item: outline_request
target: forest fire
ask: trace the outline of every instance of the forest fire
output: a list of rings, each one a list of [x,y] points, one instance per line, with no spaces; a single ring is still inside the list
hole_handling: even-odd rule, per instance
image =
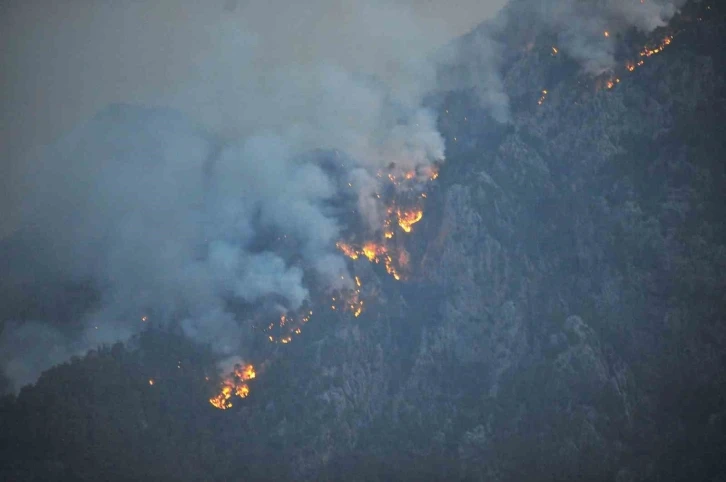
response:
[[[381,257],[387,255],[387,250],[385,246],[377,244],[373,242],[369,242],[364,244],[360,252],[366,257],[369,261],[377,263],[379,262]]]
[[[411,233],[413,225],[421,220],[423,216],[423,211],[418,209],[409,211],[403,211],[401,209],[397,210],[398,221],[398,225],[407,233]]]
[[[216,408],[223,410],[230,409],[233,405],[231,400],[234,395],[240,398],[246,398],[250,392],[249,384],[245,383],[249,380],[256,378],[256,373],[252,364],[244,365],[236,364],[232,372],[222,382],[219,394],[209,399],[210,404]]]
[[[641,57],[650,57],[657,54],[662,52],[666,47],[672,43],[674,36],[668,35],[656,46],[650,49],[647,45],[639,54]]]
[[[332,297],[331,311],[348,311],[353,314],[354,317],[358,318],[363,311],[364,305],[364,301],[360,299],[360,289],[359,287],[354,290],[344,290],[337,292],[336,296]]]
[[[347,244],[342,242],[337,242],[336,246],[344,255],[353,260],[357,260],[360,254],[362,253],[351,246]]]
[[[286,344],[292,341],[292,336],[301,334],[303,325],[308,322],[313,314],[313,310],[301,309],[296,314],[282,313],[277,322],[272,322],[268,324],[264,331],[268,333],[268,337],[269,342]]]
[[[401,271],[404,266],[398,265],[395,262],[388,249],[385,245],[372,242],[368,242],[360,248],[355,248],[350,245],[343,243],[338,243],[338,247],[340,251],[352,260],[357,260],[360,256],[364,256],[369,262],[377,264],[383,264],[388,274],[392,276],[397,281],[402,279],[402,275]]]
[[[542,94],[538,101],[538,105],[542,105],[545,101],[548,94],[548,90],[542,90]]]
[[[338,242],[336,246],[345,256],[354,261],[364,256],[371,263],[384,265],[387,273],[396,280],[402,280],[404,270],[408,263],[408,253],[401,247],[400,243],[392,243],[397,231],[409,234],[413,231],[414,225],[423,219],[423,210],[420,204],[427,196],[422,188],[422,184],[437,179],[439,174],[437,166],[425,166],[410,170],[395,172],[395,167],[392,163],[388,175],[380,171],[375,175],[380,179],[387,179],[395,188],[394,194],[385,196],[375,195],[378,202],[387,205],[381,228],[372,239],[357,245],[343,241]],[[356,308],[351,310],[357,316],[362,311],[363,303],[356,303]],[[340,307],[333,305],[337,311]]]
[[[645,61],[644,59],[663,52],[666,47],[671,44],[674,38],[674,35],[667,35],[659,44],[654,47],[645,46],[639,53],[640,58],[637,62],[633,61],[627,61],[624,67],[626,71],[630,73],[634,72],[638,68],[644,65]],[[609,90],[613,89],[622,80],[618,77],[613,77],[604,81],[604,86]],[[603,85],[601,80],[597,82],[601,86]],[[545,97],[543,96],[540,100],[541,100]]]
[[[427,197],[423,184],[437,179],[439,174],[437,166],[418,166],[414,169],[398,170],[395,163],[391,163],[386,174],[383,170],[376,172],[376,178],[385,183],[390,182],[390,187],[380,186],[382,190],[372,195],[383,216],[382,225],[369,231],[369,236],[361,241],[341,240],[336,243],[336,248],[351,261],[366,260],[370,263],[382,265],[390,276],[397,281],[403,280],[409,263],[409,254],[400,241],[393,239],[399,233],[411,233],[415,224],[423,219],[422,204]],[[248,381],[257,377],[253,365],[235,365],[234,371],[222,380],[218,394],[209,400],[210,404],[219,410],[231,409],[233,397],[246,398],[250,392]],[[306,305],[294,313],[282,313],[277,320],[263,324],[262,330],[269,342],[283,345],[291,343],[296,335],[302,334],[302,327],[314,314]],[[329,306],[332,311],[342,313],[347,312],[357,318],[363,313],[366,303],[363,297],[363,283],[359,276],[354,276],[350,287],[334,290]]]

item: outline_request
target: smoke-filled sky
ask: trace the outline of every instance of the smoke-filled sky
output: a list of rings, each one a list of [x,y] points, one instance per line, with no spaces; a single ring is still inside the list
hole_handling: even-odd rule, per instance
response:
[[[456,2],[407,0],[380,2],[317,0],[303,2],[244,0],[117,2],[102,0],[9,0],[0,5],[0,69],[2,76],[0,114],[0,142],[4,155],[15,155],[36,143],[46,143],[111,102],[163,103],[188,111],[230,134],[244,130],[244,119],[229,101],[240,100],[239,83],[248,85],[281,65],[326,61],[370,72],[387,72],[400,57],[421,54],[463,32],[498,10],[504,0],[460,0]],[[204,96],[173,95],[191,84]],[[221,106],[226,107],[224,112],[212,113]]]
[[[243,344],[239,315],[230,312],[228,302],[275,304],[277,310],[296,310],[309,296],[310,280],[328,289],[349,285],[350,276],[334,245],[350,220],[371,231],[380,225],[383,207],[371,198],[381,188],[375,172],[394,162],[399,170],[419,169],[424,177],[432,163],[444,159],[443,141],[436,130],[434,114],[422,106],[423,96],[435,87],[435,66],[428,57],[435,49],[498,10],[498,2],[375,2],[337,1],[116,2],[71,0],[63,2],[16,2],[3,5],[3,66],[2,129],[6,186],[1,231],[8,267],[2,286],[36,292],[33,303],[48,305],[57,284],[90,282],[100,300],[62,325],[54,319],[53,309],[41,310],[43,319],[7,320],[1,339],[3,370],[17,384],[34,380],[40,370],[100,343],[122,340],[141,328],[140,317],[152,312],[156,321],[178,323],[191,338],[210,343],[222,355],[238,354]],[[319,147],[340,152],[339,169],[332,173],[305,153]],[[341,217],[340,209],[351,209],[358,215]],[[352,199],[351,206],[341,204],[341,196]],[[283,236],[287,244],[273,242]]]
[[[0,338],[0,364],[16,385],[33,381],[42,369],[103,342],[122,340],[140,329],[139,317],[151,312],[158,321],[176,323],[190,337],[210,344],[221,355],[244,355],[243,319],[229,308],[229,301],[295,311],[310,295],[311,284],[329,289],[349,285],[352,280],[334,244],[351,224],[370,233],[380,228],[385,209],[374,197],[382,188],[377,172],[394,164],[399,172],[417,171],[423,181],[445,156],[443,139],[436,129],[436,114],[422,105],[424,97],[437,89],[437,66],[455,61],[462,53],[440,47],[499,10],[499,1],[357,1],[353,0],[168,2],[66,0],[61,2],[3,2],[0,12],[2,99],[0,110],[3,175],[0,261],[9,268],[0,280],[5,293],[20,291],[46,310],[31,310],[34,319],[9,317]],[[649,30],[669,20],[677,6],[670,0],[649,1],[625,8],[624,0],[577,2],[537,2],[518,0],[516,7],[543,17],[544,23],[561,34],[561,47],[590,71],[606,68],[611,41],[600,39],[601,25]],[[468,80],[499,120],[507,118],[507,102],[498,77],[497,51],[488,40],[476,46],[479,72]],[[58,286],[89,282],[97,299],[61,327],[51,298]],[[337,156],[323,160],[309,154],[320,147]]]

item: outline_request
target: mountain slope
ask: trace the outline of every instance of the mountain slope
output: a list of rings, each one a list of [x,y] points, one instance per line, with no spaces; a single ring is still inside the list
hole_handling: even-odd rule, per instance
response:
[[[140,480],[228,480],[293,478],[303,480],[714,480],[726,469],[721,456],[726,449],[726,331],[723,326],[726,285],[726,169],[722,160],[726,138],[726,59],[720,45],[726,23],[716,4],[691,4],[668,30],[657,30],[651,39],[623,38],[623,66],[643,46],[678,31],[670,46],[634,70],[617,73],[621,81],[609,89],[607,79],[579,74],[577,65],[563,54],[553,55],[551,34],[538,32],[533,47],[519,49],[517,35],[509,32],[512,47],[503,67],[505,89],[511,100],[511,124],[497,123],[478,103],[472,91],[455,91],[438,100],[440,127],[447,140],[447,160],[408,247],[416,270],[410,282],[399,283],[360,260],[355,266],[379,293],[360,317],[320,314],[293,344],[257,349],[270,358],[250,397],[226,412],[215,412],[203,399],[214,389],[200,379],[212,369],[211,359],[176,338],[150,331],[142,335],[135,350],[116,348],[47,372],[38,384],[3,402],[3,477],[12,480]]]

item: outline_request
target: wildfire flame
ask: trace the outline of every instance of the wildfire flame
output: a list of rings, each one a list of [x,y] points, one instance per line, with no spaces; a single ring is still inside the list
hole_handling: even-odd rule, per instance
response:
[[[377,264],[383,264],[388,274],[392,276],[395,280],[402,280],[402,275],[401,269],[405,267],[395,262],[387,247],[383,244],[378,244],[374,242],[368,242],[359,249],[345,243],[339,242],[337,245],[340,251],[352,260],[356,260],[363,255],[369,262]],[[410,232],[410,228],[409,230],[405,232]]]
[[[302,331],[302,326],[309,321],[313,314],[312,310],[309,311],[302,309],[295,313],[285,313],[281,314],[278,320],[271,322],[262,330],[267,333],[269,342],[286,344],[291,342],[294,335],[299,335]]]
[[[387,206],[381,229],[376,236],[360,244],[355,244],[343,241],[339,241],[336,246],[345,256],[354,261],[363,258],[374,264],[382,264],[390,276],[397,280],[403,279],[403,273],[408,263],[408,255],[399,243],[394,244],[390,241],[395,237],[396,227],[402,232],[408,234],[412,232],[414,225],[423,219],[423,210],[420,204],[428,197],[422,190],[422,182],[437,180],[439,173],[435,166],[427,166],[412,170],[384,173],[380,171],[375,175],[380,179],[388,179],[396,189],[394,195],[387,198],[378,194],[374,195],[377,201]],[[356,297],[347,307],[357,317],[362,311],[364,303]],[[344,308],[335,303],[330,307],[336,311]],[[357,287],[360,288],[360,280],[356,278]],[[354,291],[358,294],[359,289]]]
[[[546,98],[548,94],[548,90],[542,90],[542,94],[539,100],[538,101],[538,105],[542,105],[546,99]]]
[[[340,240],[336,244],[337,249],[352,261],[366,261],[384,266],[387,273],[396,280],[404,280],[404,273],[409,263],[409,254],[398,241],[392,241],[396,233],[411,233],[414,225],[422,220],[423,216],[422,202],[428,197],[422,185],[438,178],[439,172],[437,166],[419,166],[414,169],[398,170],[393,162],[386,172],[378,171],[375,176],[382,182],[390,182],[392,187],[382,189],[373,194],[373,199],[384,214],[382,224],[361,241]],[[253,365],[236,365],[233,371],[222,380],[218,394],[209,399],[210,404],[218,409],[224,410],[232,407],[233,397],[246,398],[250,392],[248,381],[257,377]],[[277,320],[264,324],[262,330],[270,342],[285,344],[291,343],[295,336],[302,333],[301,327],[310,320],[314,312],[305,308],[295,313],[282,313]],[[337,312],[348,312],[358,318],[364,311],[366,304],[364,298],[363,283],[358,276],[354,276],[350,288],[339,289],[332,294],[330,309]]]
[[[233,405],[231,400],[234,395],[240,398],[246,398],[250,392],[249,384],[245,383],[249,380],[256,378],[256,373],[252,364],[244,365],[236,364],[232,372],[222,381],[220,391],[216,396],[209,399],[210,404],[216,408],[223,410],[230,409]]]
[[[346,256],[353,260],[357,260],[361,252],[343,242],[339,242],[335,244],[339,250]]]
[[[642,57],[650,57],[657,54],[662,52],[666,47],[672,43],[674,36],[668,35],[656,46],[652,48],[647,47],[649,46],[644,47],[639,54]]]
[[[645,59],[660,53],[673,42],[674,35],[667,35],[655,46],[645,46],[639,53],[640,58],[637,62],[631,61],[626,62],[624,69],[631,73],[635,71],[638,68],[644,65]],[[616,84],[620,83],[622,81],[618,76],[605,80],[605,87],[609,90],[614,88]]]
[[[406,233],[410,233],[413,225],[421,220],[423,216],[423,211],[419,210],[403,211],[399,209],[397,212],[398,220],[398,224]]]

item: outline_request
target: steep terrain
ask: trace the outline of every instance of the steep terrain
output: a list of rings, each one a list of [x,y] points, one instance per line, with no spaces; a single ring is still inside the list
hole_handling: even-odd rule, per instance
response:
[[[414,271],[410,281],[394,282],[382,268],[357,259],[355,267],[378,293],[360,317],[322,313],[293,344],[257,346],[253,354],[268,361],[250,396],[222,413],[205,403],[214,388],[203,378],[214,374],[212,357],[178,338],[151,329],[127,347],[114,346],[46,372],[37,384],[2,402],[2,480],[229,480],[289,478],[311,480],[716,480],[726,469],[726,331],[723,324],[726,307],[726,169],[723,159],[726,136],[726,59],[721,44],[726,26],[723,8],[708,2],[691,5],[667,27],[646,38],[625,38],[619,82],[580,74],[575,62],[553,51],[552,37],[544,30],[525,40],[510,38],[511,52],[504,60],[504,85],[512,106],[511,124],[495,122],[469,91],[450,92],[435,100],[447,146],[447,160],[427,201],[426,214],[408,240]],[[632,71],[627,70],[628,55],[673,34],[672,43]],[[461,41],[476,42],[477,31]]]

